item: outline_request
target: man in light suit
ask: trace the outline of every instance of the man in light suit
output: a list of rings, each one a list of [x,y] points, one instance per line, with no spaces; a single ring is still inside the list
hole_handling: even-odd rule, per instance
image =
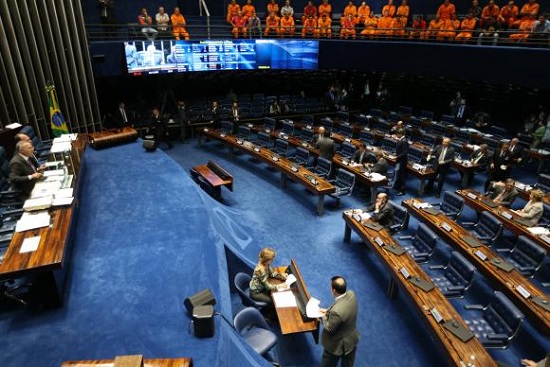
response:
[[[543,200],[544,194],[541,190],[535,189],[530,192],[529,201],[522,210],[511,210],[517,214],[528,223],[529,226],[537,226],[539,222],[542,217],[544,208],[543,207]]]
[[[356,327],[357,312],[358,306],[354,291],[347,290],[347,285],[345,279],[340,276],[336,276],[331,279],[331,291],[335,299],[334,303],[327,309],[321,309],[320,311],[323,315],[322,319],[323,331],[321,338],[321,342],[324,348],[321,367],[335,367],[340,359],[342,360],[341,367],[352,367],[354,363],[356,351],[356,346],[359,340],[360,335]]]
[[[450,145],[451,141],[450,138],[445,137],[440,145],[436,146],[433,153],[427,156],[427,161],[433,165],[438,183],[437,191],[435,196],[439,198],[444,184],[445,178],[449,170],[451,163],[454,159],[455,153],[454,148]],[[433,189],[434,179],[430,179],[426,188],[428,192]]]
[[[31,157],[34,155],[34,147],[30,142],[24,141],[19,141],[16,145],[16,152],[10,162],[10,173],[9,178],[11,183],[15,189],[23,192],[24,199],[27,198],[33,189],[36,182],[43,176],[41,172],[45,167],[37,167]]]
[[[319,151],[319,156],[320,156],[330,161],[332,161],[334,155],[336,150],[335,149],[334,141],[330,138],[328,131],[324,131],[324,136],[319,138],[316,143],[315,146]]]

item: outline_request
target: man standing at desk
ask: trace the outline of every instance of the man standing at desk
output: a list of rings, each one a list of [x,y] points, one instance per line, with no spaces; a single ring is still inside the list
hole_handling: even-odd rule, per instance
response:
[[[428,155],[427,159],[429,163],[433,164],[438,183],[437,191],[435,196],[439,197],[441,193],[445,180],[445,178],[455,155],[454,148],[450,146],[451,140],[445,136],[442,141],[441,145],[438,145],[434,150],[433,154]],[[434,179],[430,179],[427,187],[427,191],[431,191],[433,189]],[[432,160],[433,158],[433,162],[429,162]]]
[[[335,299],[334,303],[327,309],[321,309],[322,316],[323,332],[321,338],[321,342],[324,348],[321,367],[335,367],[340,359],[342,360],[341,367],[352,367],[354,363],[356,348],[360,336],[356,327],[357,311],[357,300],[353,291],[347,289],[346,280],[340,276],[336,276],[331,279],[331,291]]]
[[[334,141],[329,137],[329,135],[328,131],[323,130],[324,132],[324,136],[319,138],[316,143],[316,148],[319,149],[319,155],[324,158],[328,160],[332,161],[335,151]]]
[[[42,173],[38,172],[44,167],[38,167],[30,160],[34,153],[34,149],[31,143],[26,141],[19,141],[16,145],[16,152],[10,162],[10,173],[9,177],[10,181],[16,190],[22,191],[26,197],[31,193],[37,180],[42,177]]]

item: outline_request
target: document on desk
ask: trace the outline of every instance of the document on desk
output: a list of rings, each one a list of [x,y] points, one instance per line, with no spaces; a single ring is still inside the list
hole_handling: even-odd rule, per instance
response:
[[[53,170],[47,170],[43,172],[43,176],[45,177],[58,176],[63,176],[64,174],[64,170],[62,169],[57,169]]]
[[[36,251],[38,247],[40,242],[41,236],[35,236],[31,237],[25,238],[22,244],[19,253],[24,253]]]
[[[306,306],[306,316],[310,318],[319,318],[323,316],[324,315],[320,313],[320,300],[317,299],[313,297],[311,297],[308,302]]]
[[[20,232],[50,226],[50,214],[46,211],[40,211],[38,212],[24,212],[19,221],[17,222],[15,231]]]
[[[380,174],[375,172],[374,172],[370,174],[370,177],[372,181],[377,182],[384,181],[382,180],[386,179],[386,176]]]
[[[280,308],[286,308],[297,307],[297,303],[294,295],[292,291],[288,290],[286,291],[272,292],[272,296],[274,301],[275,307]]]
[[[24,202],[23,207],[24,211],[32,211],[48,209],[52,204],[53,196],[51,195],[41,197],[28,199]]]
[[[549,232],[547,228],[543,227],[530,227],[532,228],[528,228],[529,232],[533,234],[534,235],[547,235]]]
[[[37,183],[36,183],[34,188],[31,193],[30,197],[33,198],[37,198],[46,196],[50,196],[57,192],[60,188],[62,183],[59,181],[42,181]]]
[[[65,206],[71,205],[74,199],[73,197],[58,197],[56,196],[52,202],[52,206],[54,207]]]

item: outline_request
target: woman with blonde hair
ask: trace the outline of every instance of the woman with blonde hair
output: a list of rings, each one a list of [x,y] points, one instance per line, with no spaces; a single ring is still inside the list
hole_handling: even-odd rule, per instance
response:
[[[266,246],[260,252],[258,262],[254,270],[249,286],[251,298],[260,301],[272,304],[271,295],[271,291],[278,290],[278,285],[270,283],[270,279],[286,280],[288,274],[275,272],[271,267],[271,264],[276,254],[275,250]]]

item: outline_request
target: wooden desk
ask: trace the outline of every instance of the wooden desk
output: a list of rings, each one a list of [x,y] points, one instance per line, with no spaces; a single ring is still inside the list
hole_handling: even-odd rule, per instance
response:
[[[329,182],[317,176],[312,172],[305,168],[297,165],[289,159],[280,156],[276,161],[273,158],[275,154],[270,150],[266,148],[261,148],[247,141],[242,140],[233,135],[224,135],[218,130],[207,129],[200,131],[201,135],[220,141],[229,147],[229,154],[232,158],[234,149],[237,149],[252,156],[261,161],[273,167],[281,172],[281,187],[286,188],[288,177],[301,184],[309,191],[318,197],[317,204],[317,211],[320,216],[324,211],[324,196],[336,192],[335,187]]]
[[[317,344],[319,340],[319,320],[315,319],[310,319],[302,315],[298,307],[275,307],[279,322],[281,333],[284,335],[307,332],[311,332]],[[292,290],[296,297],[303,297],[299,293],[301,287],[303,294],[305,300],[309,300],[310,296],[309,292],[294,259],[291,259],[291,264],[290,266],[291,272],[297,279],[296,281],[299,287],[292,287]],[[288,267],[281,267],[276,270],[282,273],[286,271]]]
[[[38,293],[38,299],[47,307],[57,307],[62,306],[65,281],[69,265],[74,230],[79,204],[79,189],[82,182],[79,174],[80,160],[73,159],[73,168],[75,172],[73,180],[73,192],[74,200],[71,206],[50,210],[51,226],[23,232],[15,232],[0,267],[0,279],[11,279],[22,276],[33,276],[35,288]],[[37,250],[32,252],[20,253],[21,247],[25,238],[40,236],[40,242]],[[79,136],[78,140],[73,143],[72,156],[81,155],[86,146],[84,136]]]
[[[509,272],[504,271],[490,262],[491,259],[496,259],[502,261],[506,261],[499,256],[489,247],[484,245],[480,242],[478,243],[479,247],[473,248],[463,239],[466,237],[476,237],[452,220],[442,214],[434,215],[430,214],[414,205],[424,202],[420,199],[410,199],[403,201],[403,204],[408,210],[410,214],[415,216],[420,221],[425,224],[437,234],[441,238],[455,249],[462,253],[472,264],[492,282],[494,286],[506,294],[515,305],[522,310],[533,323],[537,327],[546,335],[550,335],[550,313],[532,301],[532,298],[538,296],[550,301],[546,295],[531,282],[522,275],[515,269]],[[529,292],[533,296],[526,300],[517,290],[517,286],[521,286]],[[475,255],[475,251],[480,251],[488,258],[484,260]],[[441,225],[445,223],[451,231],[445,230]]]
[[[379,237],[386,245],[396,244],[390,234],[385,229],[377,232],[363,225],[352,217],[344,213],[343,217],[345,224],[344,242],[350,242],[352,229],[363,241],[380,259],[387,269],[391,277],[391,282],[399,285],[402,290],[412,301],[416,307],[415,309],[427,326],[437,343],[442,347],[449,362],[453,366],[462,367],[469,363],[469,356],[475,356],[476,366],[484,367],[497,366],[494,361],[483,346],[475,337],[465,342],[446,329],[443,325],[437,322],[429,311],[435,307],[445,321],[455,320],[464,327],[468,328],[459,314],[435,285],[429,292],[425,292],[408,281],[404,279],[399,269],[405,267],[412,277],[416,276],[426,280],[430,279],[419,265],[406,253],[397,255],[379,246],[375,239]]]
[[[499,219],[507,229],[517,235],[523,235],[530,239],[546,250],[547,254],[550,254],[550,244],[542,239],[541,236],[532,234],[529,230],[529,228],[515,221],[514,218],[520,218],[508,208],[501,206],[494,208],[492,208],[479,199],[480,198],[484,198],[484,195],[472,189],[463,189],[456,191],[458,195],[464,199],[465,203],[477,212],[486,211],[490,213]],[[502,215],[503,212],[509,213],[514,217],[509,219]],[[476,196],[478,199],[474,199],[470,196],[468,194]]]
[[[130,127],[123,127],[125,128],[107,130],[89,134],[88,137],[90,146],[96,149],[100,149],[114,146],[126,143],[135,141],[138,137],[138,133],[134,128]]]
[[[196,166],[192,168],[211,186],[214,193],[214,195],[217,199],[221,199],[221,187],[225,186],[231,191],[233,191],[233,177],[225,170],[212,160],[209,160],[207,164]]]
[[[156,359],[143,359],[144,367],[193,367],[193,360],[190,358],[157,359]],[[92,360],[70,361],[63,362],[62,367],[114,367],[114,359],[109,360]]]

